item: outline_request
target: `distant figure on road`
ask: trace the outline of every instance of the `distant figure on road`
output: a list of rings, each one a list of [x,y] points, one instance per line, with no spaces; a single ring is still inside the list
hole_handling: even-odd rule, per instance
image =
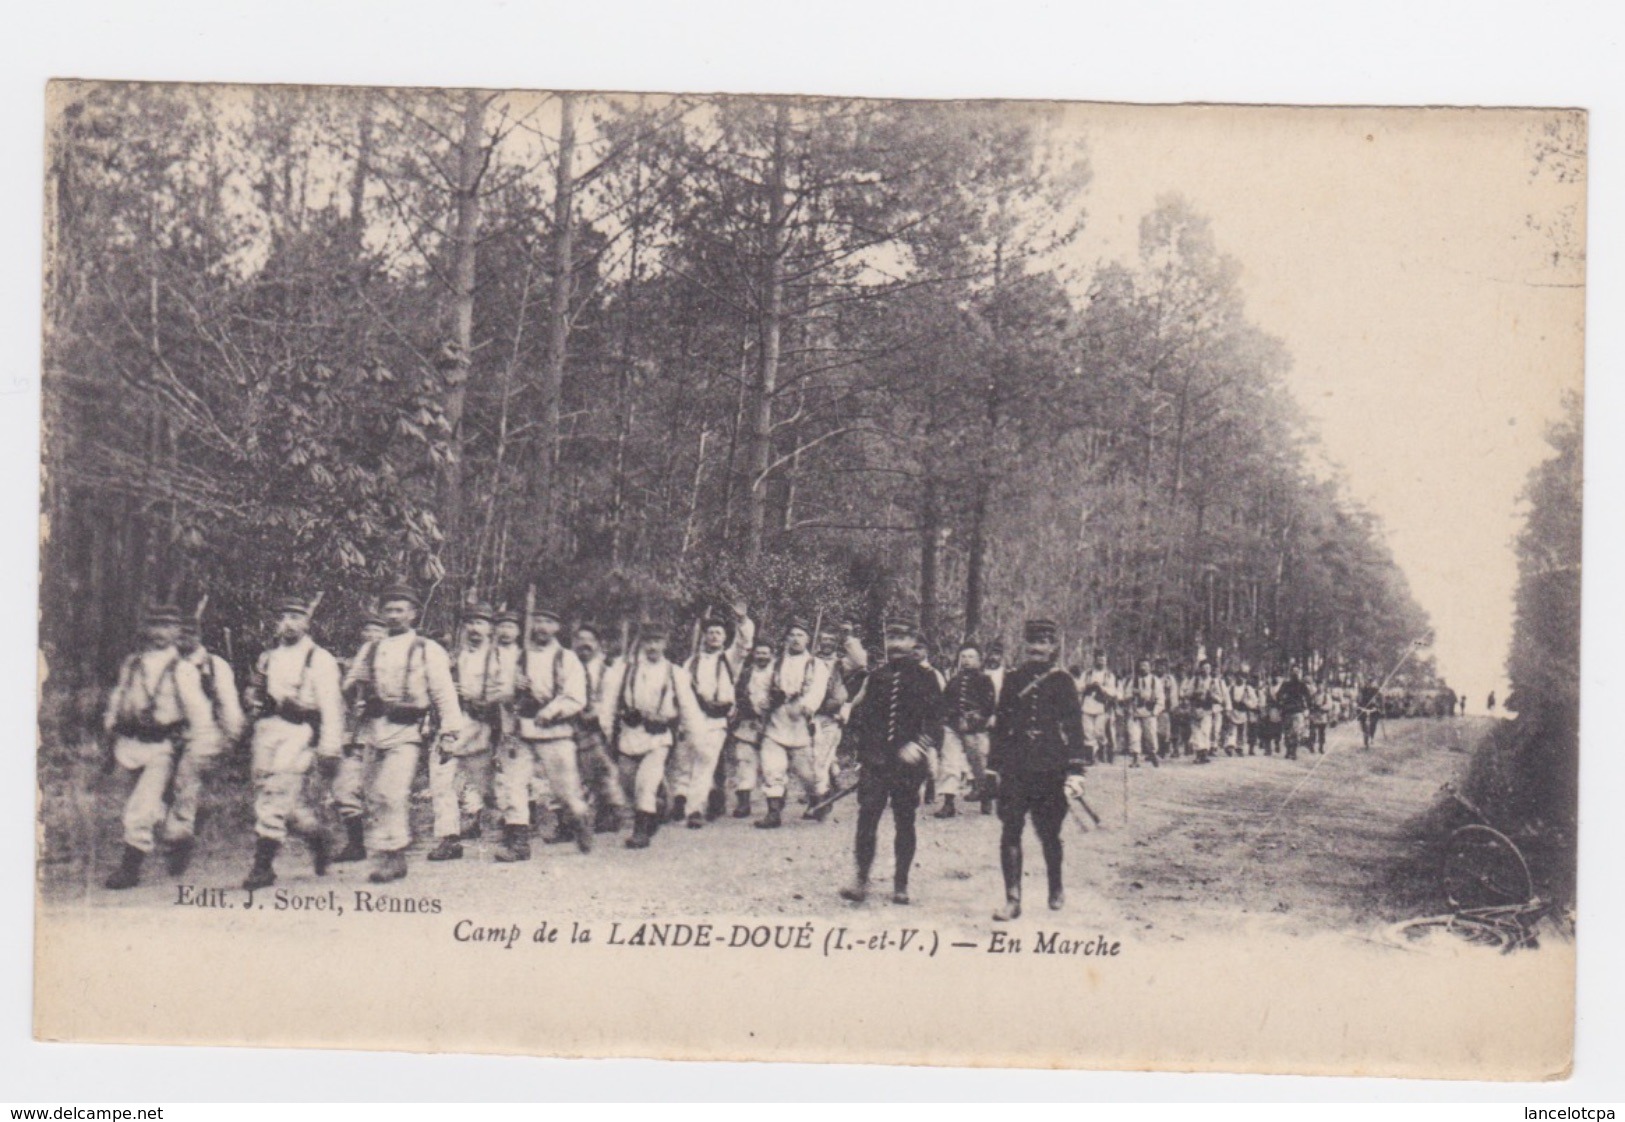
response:
[[[1468,699],[1464,693],[1459,699],[1460,715],[1465,716],[1467,711]]]
[[[1493,714],[1496,708],[1496,696],[1493,689],[1488,695],[1486,706],[1488,712]]]

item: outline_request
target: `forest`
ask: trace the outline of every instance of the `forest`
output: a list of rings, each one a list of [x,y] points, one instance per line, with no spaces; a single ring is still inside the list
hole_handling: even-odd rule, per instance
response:
[[[443,630],[468,598],[518,605],[532,586],[545,601],[608,626],[654,617],[683,627],[703,605],[745,599],[770,628],[795,611],[876,629],[887,611],[911,611],[935,642],[1016,637],[1023,616],[1040,612],[1061,622],[1072,659],[1087,646],[1188,659],[1199,645],[1233,663],[1388,668],[1428,627],[1373,518],[1313,456],[1314,436],[1284,384],[1290,355],[1248,320],[1238,265],[1189,201],[1171,194],[1143,217],[1131,259],[1083,266],[1071,249],[1090,220],[1088,136],[1048,104],[55,83],[49,98],[41,639],[52,676],[68,687],[107,681],[148,599],[206,604],[205,639],[245,662],[273,595],[323,592],[318,632],[342,650],[381,584],[407,578],[427,590],[429,626]]]

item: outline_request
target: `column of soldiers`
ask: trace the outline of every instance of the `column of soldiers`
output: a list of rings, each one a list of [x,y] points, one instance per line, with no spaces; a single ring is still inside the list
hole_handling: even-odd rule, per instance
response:
[[[1382,692],[1368,680],[1218,671],[1202,658],[1193,672],[1145,657],[1121,674],[1098,649],[1088,670],[1062,668],[1058,627],[1044,618],[1027,622],[1020,664],[1006,670],[1002,644],[962,643],[948,677],[934,668],[913,622],[894,618],[885,627],[885,659],[875,667],[851,626],[791,619],[775,642],[762,635],[743,602],[701,619],[687,659],[669,659],[667,629],[647,622],[622,658],[607,657],[597,624],[579,622],[566,646],[563,614],[545,605],[520,612],[468,604],[451,651],[416,628],[423,602],[413,588],[396,585],[362,623],[359,649],[342,663],[309,634],[317,601],[292,596],[271,604],[272,645],[258,657],[239,704],[231,666],[202,646],[197,628],[172,607],[150,608],[143,622],[144,647],[121,667],[104,722],[113,760],[133,779],[123,818],[125,848],[108,888],[137,885],[145,859],[162,846],[170,875],[184,874],[193,856],[200,793],[212,760],[249,732],[256,839],[245,888],[274,884],[278,855],[290,835],[303,842],[317,876],[332,863],[372,861],[368,879],[378,885],[406,877],[414,781],[425,766],[434,837],[427,861],[459,861],[493,810],[502,829],[493,860],[524,863],[544,816],[554,824],[544,840],[592,851],[595,836],[630,826],[627,848],[649,848],[664,821],[700,830],[720,817],[752,818],[758,787],[765,802],[757,828],[782,829],[791,793],[800,793],[804,820],[823,822],[835,801],[855,791],[859,813],[849,900],[865,900],[885,810],[894,822],[893,901],[907,903],[919,805],[940,800],[935,818],[955,818],[961,800],[999,817],[1006,896],[996,920],[1021,914],[1022,834],[1030,817],[1046,860],[1051,908],[1063,906],[1060,830],[1087,766],[1125,754],[1131,766],[1183,756],[1202,764],[1224,755],[1324,753],[1327,727],[1358,715],[1367,747],[1385,710]],[[335,808],[339,837],[332,840],[315,808],[318,797]],[[841,789],[838,778],[855,763],[859,780]]]

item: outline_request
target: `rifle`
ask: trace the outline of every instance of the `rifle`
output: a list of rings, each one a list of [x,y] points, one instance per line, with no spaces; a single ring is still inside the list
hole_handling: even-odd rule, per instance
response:
[[[1084,832],[1088,832],[1088,828],[1077,814],[1077,809],[1081,808],[1093,822],[1096,828],[1103,828],[1102,820],[1081,796],[1068,796],[1068,811]]]
[[[805,814],[810,815],[834,805],[837,802],[857,792],[858,786],[857,782],[833,792],[812,804],[807,809]]]

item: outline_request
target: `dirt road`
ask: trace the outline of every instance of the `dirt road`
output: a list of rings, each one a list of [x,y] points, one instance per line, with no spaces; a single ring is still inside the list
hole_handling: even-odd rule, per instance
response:
[[[1333,729],[1325,756],[1223,758],[1205,767],[1181,761],[1158,767],[1097,766],[1089,774],[1089,801],[1104,820],[1100,829],[1066,825],[1067,923],[1154,941],[1233,930],[1242,925],[1292,935],[1333,932],[1367,936],[1387,923],[1439,907],[1430,885],[1416,874],[1415,843],[1407,829],[1434,799],[1441,784],[1457,778],[1492,721],[1482,718],[1393,722],[1374,751],[1362,751],[1354,725]],[[731,916],[834,918],[850,913],[834,892],[848,877],[855,805],[848,799],[821,825],[793,819],[780,831],[758,831],[748,822],[725,819],[697,832],[665,826],[649,851],[627,851],[616,836],[599,835],[597,851],[585,857],[568,846],[537,846],[531,863],[505,866],[491,862],[492,839],[469,845],[463,861],[429,865],[414,846],[409,879],[388,887],[396,894],[439,898],[448,911],[473,914],[524,905],[586,920]],[[945,930],[985,931],[1002,892],[996,854],[998,819],[975,812],[940,821],[923,811],[912,906],[900,909],[884,899],[861,906],[877,921],[935,925]],[[46,900],[117,909],[175,905],[177,886],[153,861],[141,888],[117,894],[99,888],[117,839],[101,829],[104,840],[94,879],[79,861],[45,867]],[[250,844],[240,826],[231,827],[239,845],[223,844],[221,823],[185,881],[236,890],[249,864]],[[279,862],[280,886],[294,892],[367,889],[364,867],[340,865],[322,881],[311,876],[301,843],[292,842]],[[1030,833],[1027,847],[1028,923],[1048,921],[1041,856]],[[876,883],[890,880],[890,825],[884,822]],[[111,795],[93,805],[105,824],[118,815]]]

